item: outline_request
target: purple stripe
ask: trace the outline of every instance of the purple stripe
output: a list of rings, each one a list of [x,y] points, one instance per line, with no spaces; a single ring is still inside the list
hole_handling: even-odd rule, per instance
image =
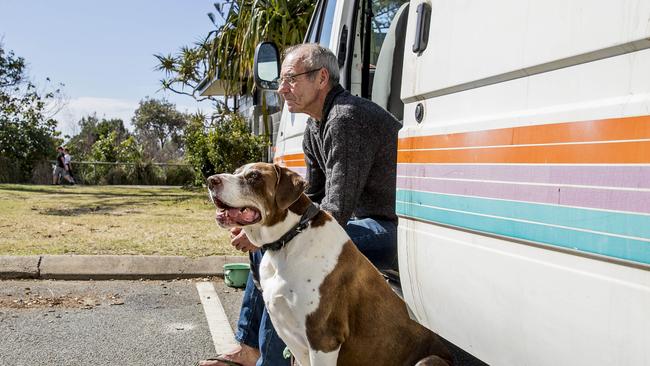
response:
[[[563,184],[597,186],[636,188],[650,188],[650,166],[574,166],[522,165],[445,165],[423,164],[398,164],[398,175],[404,176],[446,178],[457,179],[488,180],[556,184]]]
[[[292,167],[289,169],[297,173],[303,177],[304,179],[306,176],[306,168],[302,167]]]
[[[644,213],[650,213],[650,192],[628,191],[605,189],[582,188],[551,186],[523,185],[504,183],[487,183],[478,181],[474,182],[397,177],[397,188],[402,189],[448,194],[453,194],[510,200],[591,208]]]

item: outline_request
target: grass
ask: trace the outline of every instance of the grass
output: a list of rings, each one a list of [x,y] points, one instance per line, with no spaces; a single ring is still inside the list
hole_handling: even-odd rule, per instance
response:
[[[172,187],[142,186],[57,186],[0,184],[0,255],[82,254],[149,255],[180,255],[193,257],[213,255],[242,255],[229,245],[229,233],[217,226],[214,220],[214,206],[209,201],[205,189],[189,190]]]

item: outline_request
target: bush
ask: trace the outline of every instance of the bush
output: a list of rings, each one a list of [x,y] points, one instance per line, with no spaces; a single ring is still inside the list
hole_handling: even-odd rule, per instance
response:
[[[166,170],[165,184],[168,185],[183,186],[192,184],[194,180],[195,175],[195,171],[189,166],[169,166]]]
[[[53,169],[54,164],[49,161],[41,161],[34,164],[33,168],[32,173],[31,183],[36,184],[51,184],[53,177]]]
[[[18,164],[12,163],[12,159],[6,157],[0,156],[0,183],[13,183],[22,181],[23,174],[22,170]]]
[[[100,179],[101,184],[116,185],[120,185],[127,184],[128,180],[127,176],[127,172],[125,170],[122,166],[113,166],[108,169],[107,173]]]
[[[149,161],[150,162],[136,162],[135,164],[126,166],[128,180],[130,184],[145,185],[156,185],[163,184],[165,180],[163,169]]]
[[[194,116],[185,131],[186,159],[195,169],[195,184],[202,184],[207,177],[213,174],[223,172],[232,172],[240,166],[250,162],[263,161],[267,149],[269,145],[264,137],[253,135],[248,127],[244,118],[240,114],[227,112],[218,116],[210,127],[205,128],[203,116]]]

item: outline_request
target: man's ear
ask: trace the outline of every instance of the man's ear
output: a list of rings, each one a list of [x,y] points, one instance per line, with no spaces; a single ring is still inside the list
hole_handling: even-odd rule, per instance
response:
[[[305,189],[307,184],[305,180],[298,174],[284,167],[274,164],[278,179],[275,192],[275,199],[277,206],[281,209],[286,209],[297,200],[298,200]]]
[[[329,81],[330,77],[329,72],[326,68],[323,67],[319,72],[318,76],[319,80],[319,86],[324,89],[328,87],[329,85]]]

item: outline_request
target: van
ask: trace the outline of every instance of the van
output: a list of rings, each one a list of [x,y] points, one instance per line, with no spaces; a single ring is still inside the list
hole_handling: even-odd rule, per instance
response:
[[[359,96],[371,99],[402,120],[398,149],[397,212],[399,219],[399,271],[403,296],[416,320],[482,361],[492,365],[650,365],[650,0],[453,0],[321,0],[317,4],[305,41],[326,45],[338,56],[342,86]],[[283,112],[274,146],[274,161],[304,174],[306,169],[301,146],[307,116]],[[272,44],[259,45],[255,76],[259,87],[273,88],[279,69],[279,55]]]

